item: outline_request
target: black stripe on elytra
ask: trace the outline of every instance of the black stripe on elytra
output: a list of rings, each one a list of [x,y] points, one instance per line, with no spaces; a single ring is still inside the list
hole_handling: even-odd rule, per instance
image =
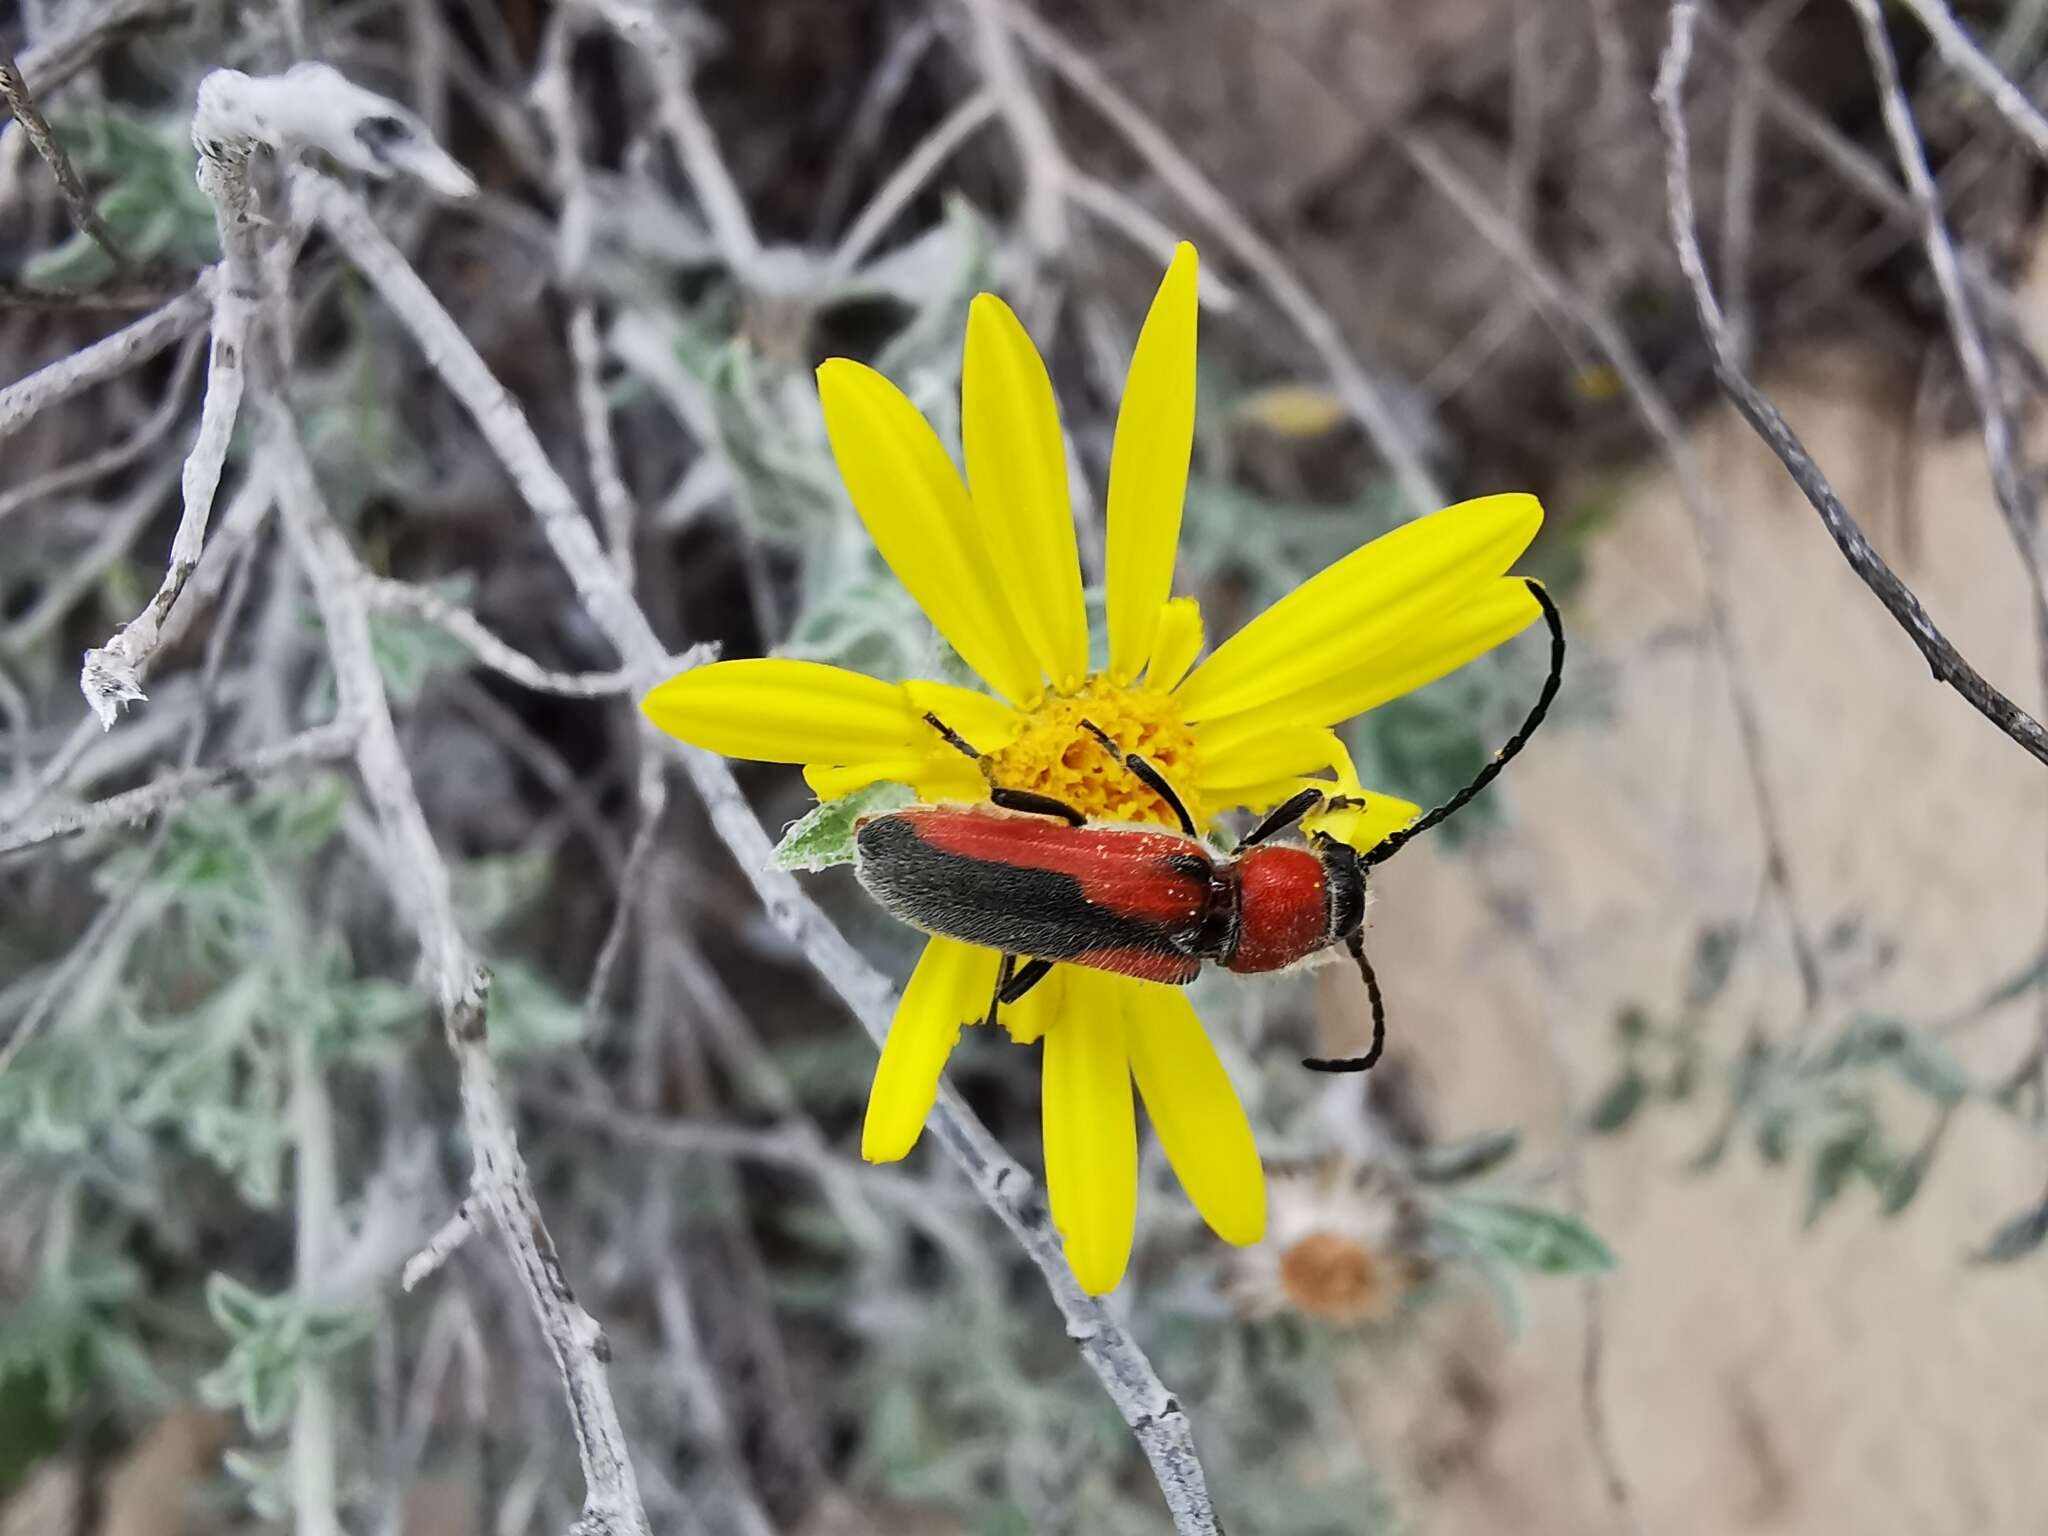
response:
[[[1075,876],[1057,871],[1009,865],[935,848],[905,819],[884,814],[859,827],[857,875],[864,886],[889,913],[920,929],[1010,953],[1053,960],[1068,959],[1087,952],[1123,948],[1167,955],[1186,956],[1199,936],[1200,912],[1192,913],[1185,928],[1129,917],[1088,900]]]

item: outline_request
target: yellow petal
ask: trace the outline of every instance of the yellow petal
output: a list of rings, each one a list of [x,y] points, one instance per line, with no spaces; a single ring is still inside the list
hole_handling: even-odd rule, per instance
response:
[[[1399,645],[1434,616],[1461,605],[1508,568],[1533,539],[1543,514],[1534,496],[1511,494],[1486,497],[1449,507],[1410,522],[1340,559],[1266,610],[1215,651],[1180,687],[1175,698],[1187,720],[1205,720],[1248,710],[1294,692],[1335,671],[1360,667]]]
[[[1042,691],[1038,673],[982,541],[967,493],[935,432],[906,397],[883,376],[853,361],[834,357],[818,368],[818,382],[828,436],[847,492],[881,554],[942,635],[990,686],[1014,703],[1030,704]]]
[[[1121,403],[1113,442],[1107,501],[1106,574],[1110,675],[1120,685],[1134,679],[1150,657],[1162,608],[1169,596],[1191,453],[1195,414],[1197,310],[1197,259],[1193,246],[1178,245],[1139,335]]]
[[[1156,629],[1144,686],[1160,692],[1170,692],[1177,687],[1199,655],[1204,641],[1204,628],[1199,606],[1194,598],[1181,597],[1169,600],[1162,609]]]
[[[962,433],[966,467],[977,523],[1009,597],[1016,621],[1038,665],[1062,693],[1078,688],[1087,671],[1088,639],[1063,440],[1052,387],[1042,360],[1018,318],[1003,300],[984,292],[970,307],[962,381]]]
[[[776,762],[849,761],[923,753],[933,735],[902,688],[827,664],[779,658],[752,658],[702,665],[659,684],[640,701],[643,711],[658,728],[690,744],[730,757]]]
[[[966,688],[928,680],[908,680],[902,685],[917,716],[931,713],[978,750],[986,754],[996,752],[1011,743],[1022,730],[1025,720],[1003,702]],[[934,743],[945,744],[927,722],[926,727]],[[948,744],[946,749],[957,757],[963,756]]]
[[[949,751],[943,755],[910,756],[845,765],[808,764],[803,768],[804,779],[820,801],[832,801],[881,781],[908,785],[926,802],[979,801],[987,798],[987,783],[973,763]]]
[[[1240,1246],[1262,1239],[1267,1219],[1263,1168],[1246,1114],[1188,999],[1178,989],[1136,981],[1130,998],[1129,1059],[1138,1089],[1170,1163],[1192,1203],[1220,1238]]]
[[[1196,731],[1200,775],[1197,783],[1205,802],[1213,797],[1229,801],[1231,791],[1281,778],[1305,775],[1333,765],[1345,749],[1328,728],[1298,726],[1266,729],[1251,735],[1238,735],[1212,745],[1199,726]]]
[[[1123,1000],[1112,976],[1077,971],[1069,979],[1066,1013],[1044,1037],[1042,1120],[1048,1197],[1053,1219],[1064,1238],[1067,1259],[1083,1291],[1099,1296],[1115,1288],[1127,1265],[1135,1231],[1137,1148]]]
[[[1015,1044],[1028,1045],[1041,1039],[1065,1016],[1068,1008],[1069,979],[1083,974],[1077,968],[1065,965],[1056,966],[1022,998],[1000,1010],[999,1021]]]
[[[1290,777],[1252,785],[1232,786],[1227,793],[1209,801],[1209,808],[1216,813],[1241,808],[1260,815],[1288,798],[1313,780]],[[1212,792],[1204,790],[1205,798]]]
[[[1306,832],[1322,832],[1361,851],[1370,849],[1396,831],[1409,825],[1422,814],[1422,806],[1398,797],[1367,791],[1354,791],[1352,797],[1365,800],[1363,806],[1305,817],[1302,826]]]
[[[1302,688],[1278,696],[1266,706],[1213,722],[1215,727],[1254,732],[1285,722],[1311,721],[1333,723],[1353,717],[1433,682],[1513,637],[1540,617],[1540,608],[1520,578],[1497,578],[1457,607],[1438,613],[1370,660],[1314,679]]]
[[[964,1025],[985,1016],[999,960],[996,953],[942,937],[930,940],[902,995],[879,1059],[868,1102],[862,1136],[862,1157],[871,1162],[896,1161],[912,1149],[935,1102],[942,1068]]]

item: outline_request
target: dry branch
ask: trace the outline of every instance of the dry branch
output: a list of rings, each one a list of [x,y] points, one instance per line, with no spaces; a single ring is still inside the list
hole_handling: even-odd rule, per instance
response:
[[[328,66],[309,63],[275,77],[253,77],[234,70],[216,70],[201,81],[192,127],[200,187],[211,203],[225,259],[223,276],[215,289],[207,382],[197,437],[182,470],[183,507],[164,577],[145,609],[101,646],[86,653],[80,672],[80,688],[103,729],[111,729],[123,704],[143,700],[142,677],[161,640],[164,624],[198,562],[245,386],[254,322],[265,284],[256,239],[259,211],[249,176],[250,158],[262,147],[286,154],[309,146],[374,175],[403,171],[449,196],[469,196],[476,190],[470,176],[437,146],[418,119],[394,101],[356,87]]]
[[[62,145],[36,103],[13,55],[0,49],[0,95],[51,172],[75,224],[103,251],[119,270],[129,265],[120,244],[103,220]]]
[[[1697,234],[1691,185],[1689,139],[1683,112],[1683,91],[1690,64],[1697,13],[1697,0],[1673,0],[1671,34],[1660,64],[1655,95],[1666,142],[1668,211],[1672,238],[1714,360],[1715,376],[1741,415],[1779,458],[1855,571],[1918,646],[1936,679],[1948,684],[2029,753],[2048,764],[2048,730],[1982,677],[1936,627],[1917,597],[1877,553],[1814,459],[1777,409],[1743,371],[1707,274]]]
[[[22,428],[35,415],[108,378],[142,362],[199,326],[208,314],[220,269],[214,268],[202,273],[191,288],[159,309],[112,334],[5,387],[0,389],[0,441]]]
[[[2048,120],[1974,43],[1942,0],[1901,0],[1927,30],[1947,63],[1986,96],[2013,130],[2025,139],[2038,155],[2048,160]]]
[[[33,823],[0,824],[0,854],[10,854],[85,832],[137,824],[206,794],[251,786],[275,776],[347,757],[357,730],[348,719],[337,719],[230,762],[161,775],[147,785],[59,812]]]
[[[365,597],[371,607],[381,612],[405,614],[436,626],[470,650],[482,665],[534,691],[568,697],[595,698],[614,696],[627,691],[633,683],[624,671],[564,673],[545,668],[495,635],[468,609],[427,588],[393,579],[364,575]]]
[[[606,1373],[609,1350],[600,1327],[572,1294],[534,1194],[486,1036],[489,975],[472,954],[455,918],[450,877],[418,802],[376,662],[355,558],[329,517],[288,412],[279,401],[264,404],[264,452],[274,470],[285,524],[310,584],[326,632],[342,706],[362,722],[355,753],[359,775],[389,846],[393,893],[417,931],[458,1073],[473,1164],[472,1196],[495,1220],[565,1387],[586,1486],[579,1536],[647,1536],[649,1529]]]
[[[1162,181],[1196,216],[1214,228],[1223,246],[1257,278],[1277,306],[1310,345],[1331,375],[1333,388],[1387,464],[1415,514],[1433,511],[1447,500],[1414,437],[1380,386],[1353,355],[1338,325],[1276,249],[1174,143],[1172,137],[1142,113],[1095,63],[1026,8],[1008,5],[1003,12],[1007,23],[1027,47],[1040,56],[1145,159]]]
[[[618,650],[639,687],[668,677],[674,666],[520,409],[451,317],[354,196],[328,177],[301,168],[293,177],[294,202],[320,221],[414,337],[429,363],[467,409],[512,478],[587,610]],[[948,1090],[933,1113],[931,1128],[1043,1275],[1074,1339],[1144,1449],[1182,1533],[1217,1531],[1189,1421],[1135,1342],[1074,1281],[1058,1237],[1028,1175],[999,1146],[965,1105]],[[715,829],[762,901],[768,916],[879,1041],[887,1034],[895,1003],[894,988],[851,946],[789,874],[772,866],[769,840],[723,759],[660,737],[655,740],[678,758],[705,804]]]

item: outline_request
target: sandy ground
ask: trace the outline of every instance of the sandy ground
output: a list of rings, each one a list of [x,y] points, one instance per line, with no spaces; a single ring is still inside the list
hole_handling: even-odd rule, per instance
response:
[[[1745,1145],[1705,1178],[1683,1171],[1712,1121],[1711,1101],[1642,1117],[1621,1136],[1585,1142],[1588,1212],[1623,1260],[1602,1299],[1606,1345],[1599,1385],[1630,1507],[1609,1499],[1580,1406],[1586,1297],[1575,1283],[1537,1284],[1525,1337],[1509,1346],[1482,1305],[1441,1311],[1427,1326],[1435,1344],[1361,1374],[1356,1393],[1366,1431],[1408,1467],[1409,1506],[1426,1532],[2040,1532],[2048,1529],[2048,1262],[1972,1269],[1964,1255],[2039,1191],[2048,1157],[2024,1131],[1989,1109],[1966,1109],[1920,1200],[1890,1223],[1861,1188],[1803,1232],[1804,1171],[1766,1168]],[[1669,478],[1650,472],[1634,488],[1566,616],[1578,642],[1571,685],[1602,694],[1612,728],[1552,731],[1512,772],[1515,816],[1486,859],[1402,861],[1380,880],[1373,953],[1440,1132],[1523,1122],[1540,1157],[1561,1149],[1562,1106],[1594,1093],[1612,1069],[1614,1011],[1631,1000],[1670,1016],[1700,927],[1751,912],[1764,847],[1723,671],[1709,648],[1697,546]],[[1851,915],[1899,951],[1889,971],[1859,988],[1837,964],[1815,1028],[1830,1029],[1860,1005],[1926,1019],[1960,1008],[2039,950],[2048,902],[2048,783],[2040,767],[1928,674],[1911,644],[1853,575],[1789,480],[1731,416],[1699,422],[1693,438],[1726,517],[1729,599],[1804,924],[1817,933]],[[1904,381],[1868,359],[1839,354],[1770,381],[1781,406],[1940,624],[1978,667],[2030,709],[2041,698],[2027,595],[1973,434],[1901,457]],[[1708,1030],[1725,1057],[1753,1018],[1778,1035],[1795,1025],[1801,996],[1781,911],[1769,905]],[[1987,1076],[2016,1061],[2034,1024],[2028,999],[1972,1030],[1958,1050]],[[1896,1124],[1910,1132],[1924,1111],[1902,1102]]]

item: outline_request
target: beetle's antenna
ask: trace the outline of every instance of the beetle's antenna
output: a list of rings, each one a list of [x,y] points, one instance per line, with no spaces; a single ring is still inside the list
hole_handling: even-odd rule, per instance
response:
[[[932,727],[946,742],[971,760],[980,762],[983,754],[943,721],[933,712],[927,711],[923,716],[924,721]]]
[[[1026,790],[1009,789],[994,783],[984,754],[969,743],[935,714],[928,711],[922,717],[946,742],[978,765],[990,783],[990,802],[1000,807],[1062,819],[1076,827],[1086,825],[1086,817],[1079,811],[1054,798]]]
[[[1346,940],[1347,948],[1359,968],[1368,991],[1373,1028],[1372,1042],[1366,1054],[1360,1057],[1344,1058],[1305,1058],[1301,1064],[1309,1070],[1327,1073],[1363,1072],[1370,1069],[1380,1058],[1384,1049],[1386,1028],[1384,1001],[1373,968],[1365,954],[1361,933],[1354,931]]]
[[[1442,823],[1469,803],[1497,777],[1507,763],[1522,751],[1546,716],[1561,684],[1566,644],[1561,618],[1552,599],[1538,581],[1526,580],[1527,587],[1542,611],[1551,639],[1549,672],[1538,698],[1518,730],[1464,789],[1407,827],[1396,832],[1362,855],[1362,865],[1367,869],[1385,862],[1414,838]]]

